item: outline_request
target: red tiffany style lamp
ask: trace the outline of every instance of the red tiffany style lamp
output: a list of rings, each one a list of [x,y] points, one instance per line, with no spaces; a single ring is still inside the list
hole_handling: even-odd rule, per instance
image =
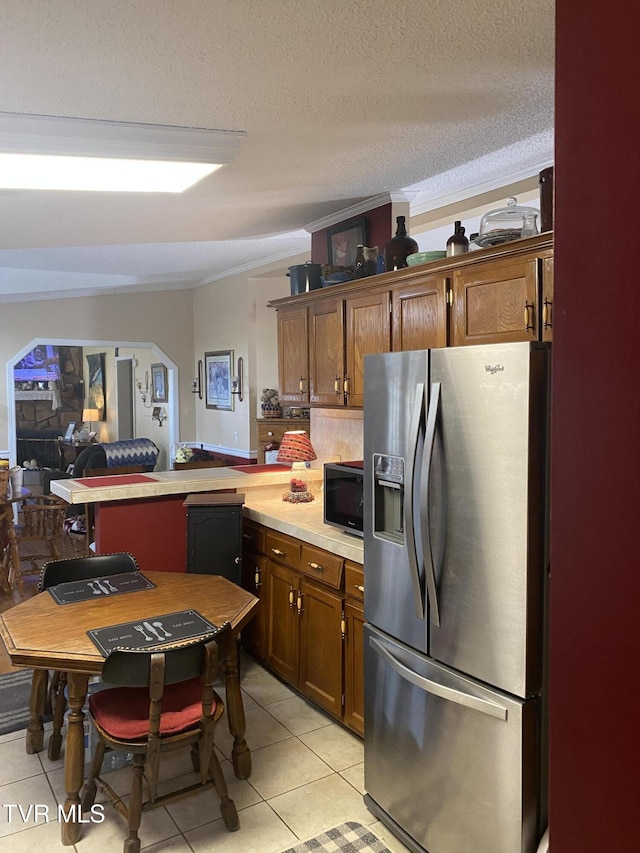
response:
[[[313,501],[314,497],[308,490],[306,481],[294,475],[305,471],[305,462],[315,460],[317,456],[305,431],[286,431],[278,449],[277,462],[292,462],[292,477],[289,491],[283,494],[283,500],[294,503],[308,502]]]

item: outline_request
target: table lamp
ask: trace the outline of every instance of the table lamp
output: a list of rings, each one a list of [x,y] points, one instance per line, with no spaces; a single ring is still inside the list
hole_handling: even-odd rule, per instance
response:
[[[304,430],[286,431],[278,449],[277,462],[292,462],[292,474],[305,471],[305,462],[315,460],[317,457],[309,438]],[[307,490],[307,482],[295,476],[290,480],[290,490],[283,494],[283,500],[294,503],[309,502],[314,499],[313,494]]]
[[[89,422],[89,433],[92,432],[92,421],[95,420],[97,421],[99,417],[99,411],[95,408],[84,408],[82,413],[82,417],[83,423]]]

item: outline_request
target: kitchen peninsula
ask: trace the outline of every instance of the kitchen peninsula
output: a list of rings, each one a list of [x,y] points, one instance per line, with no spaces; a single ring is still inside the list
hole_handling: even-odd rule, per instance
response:
[[[237,491],[245,494],[244,517],[352,560],[362,563],[362,541],[322,523],[322,466],[308,469],[307,476],[316,499],[310,504],[292,504],[282,501],[282,493],[287,489],[291,474],[290,470],[276,465],[273,471],[255,465],[230,468],[213,468],[169,471],[76,479],[55,480],[51,482],[51,491],[72,505],[95,504],[96,553],[128,550],[135,554],[142,569],[161,571],[186,571],[186,515],[183,503],[188,494],[222,491]]]
[[[323,523],[323,468],[319,462],[305,474],[315,498],[311,503],[290,503],[282,499],[292,472],[277,465],[267,472],[263,466],[185,470],[52,481],[52,490],[73,505],[96,504],[96,550],[100,553],[124,550],[134,553],[142,570],[186,572],[187,516],[184,501],[188,494],[234,491],[243,493],[242,586],[258,597],[261,603],[253,620],[242,630],[242,643],[247,651],[312,702],[361,736],[364,732],[362,639],[364,583],[363,540]]]

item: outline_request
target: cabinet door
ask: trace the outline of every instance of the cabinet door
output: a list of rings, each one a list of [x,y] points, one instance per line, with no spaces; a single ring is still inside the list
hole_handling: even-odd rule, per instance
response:
[[[242,505],[215,506],[191,507],[187,512],[187,572],[215,574],[220,575],[237,584],[241,582],[242,529]]]
[[[305,307],[281,308],[277,314],[278,346],[279,397],[281,401],[292,402],[309,402],[308,343],[307,311]]]
[[[453,346],[459,345],[538,340],[538,257],[527,257],[480,262],[454,272],[453,297]]]
[[[446,277],[434,275],[421,282],[394,287],[391,292],[392,308],[392,351],[400,351],[435,348],[448,346],[448,322],[447,293],[450,280]]]
[[[350,602],[346,602],[345,607],[345,694],[344,723],[360,734],[364,735],[364,642],[363,636],[364,614],[362,607]]]
[[[242,629],[241,636],[244,649],[259,660],[264,660],[265,654],[267,616],[266,607],[267,593],[266,588],[267,582],[266,557],[250,550],[243,553],[242,569],[243,587],[261,600],[259,607],[253,619]]]
[[[360,296],[345,297],[346,339],[346,367],[345,386],[347,393],[347,405],[354,407],[362,407],[364,402],[364,358],[366,354],[386,352],[391,350],[390,295],[387,290]]]
[[[310,402],[328,405],[344,405],[343,383],[344,367],[344,308],[343,299],[334,299],[320,301],[309,306],[308,311],[309,339],[309,376]]]
[[[542,316],[541,320],[542,332],[542,341],[550,341],[553,339],[553,309],[554,287],[554,261],[553,257],[545,257],[542,263]]]
[[[342,596],[308,582],[303,579],[300,586],[300,598],[298,602],[298,611],[301,622],[301,633],[300,688],[304,695],[337,718],[342,718],[342,659],[343,655],[341,623],[342,611]]]
[[[300,620],[297,614],[297,600],[300,576],[296,571],[268,560],[267,565],[268,578],[267,583],[267,633],[265,662],[275,673],[297,688],[298,682],[299,656],[299,630]]]

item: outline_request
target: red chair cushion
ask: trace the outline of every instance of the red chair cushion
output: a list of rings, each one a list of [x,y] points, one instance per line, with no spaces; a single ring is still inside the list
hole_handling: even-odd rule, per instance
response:
[[[148,688],[117,687],[105,689],[92,694],[89,698],[89,709],[96,722],[110,735],[116,739],[125,740],[141,740],[147,737],[149,730],[149,697]],[[202,716],[202,679],[197,677],[188,681],[166,686],[162,700],[162,709],[160,727],[161,735],[175,734],[196,725]],[[214,701],[212,714],[216,706]]]

